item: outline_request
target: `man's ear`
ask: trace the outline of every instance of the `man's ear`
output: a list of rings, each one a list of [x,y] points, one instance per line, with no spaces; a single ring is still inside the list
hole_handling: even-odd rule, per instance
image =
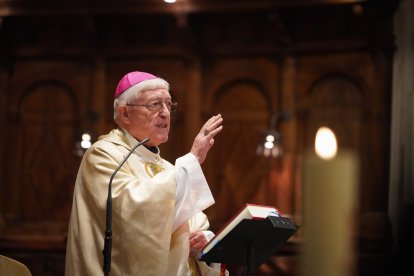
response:
[[[128,110],[127,106],[123,105],[122,105],[118,107],[118,115],[119,119],[123,122],[127,122],[129,121],[129,117]]]

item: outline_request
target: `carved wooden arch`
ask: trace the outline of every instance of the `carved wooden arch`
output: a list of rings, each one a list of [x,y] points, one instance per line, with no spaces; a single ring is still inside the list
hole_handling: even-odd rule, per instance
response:
[[[331,81],[333,79],[340,79],[353,85],[361,92],[361,96],[363,99],[365,103],[367,96],[369,92],[368,86],[366,84],[364,80],[361,76],[357,74],[353,74],[350,72],[335,71],[331,71],[318,77],[310,84],[309,89],[307,92],[307,95],[310,95],[314,93],[321,84],[327,81]]]
[[[363,157],[365,145],[370,142],[368,140],[367,125],[368,97],[365,85],[349,74],[339,73],[330,73],[322,76],[314,81],[307,92],[309,100],[307,104],[306,116],[302,130],[304,142],[304,151],[313,148],[315,135],[319,127],[326,126],[332,129],[335,134],[337,141],[339,150],[346,148],[354,150]],[[367,182],[367,174],[361,169],[359,180],[361,184]],[[361,158],[361,165],[364,166],[365,161]]]
[[[9,149],[9,153],[13,158],[10,163],[7,176],[11,198],[10,199],[10,211],[23,220],[60,220],[64,222],[68,219],[75,176],[79,160],[74,153],[80,119],[79,103],[74,90],[64,82],[54,79],[43,79],[28,85],[15,100],[16,105],[13,109],[18,113],[14,116],[19,119],[14,121],[9,130],[9,142],[14,141],[14,147]]]
[[[240,86],[251,87],[253,91],[257,92],[259,96],[266,100],[264,101],[267,103],[266,108],[269,112],[272,110],[271,102],[272,96],[271,98],[270,92],[267,92],[264,86],[258,81],[252,79],[246,78],[240,78],[226,82],[219,86],[217,90],[209,92],[212,95],[207,95],[207,99],[209,99],[208,103],[212,106],[216,106],[216,103],[220,102],[221,99],[227,94],[235,87]]]
[[[265,162],[256,156],[256,148],[259,141],[261,132],[266,129],[271,110],[271,103],[269,94],[260,83],[250,79],[238,79],[226,83],[218,87],[214,94],[210,95],[211,103],[211,110],[214,114],[221,113],[224,119],[224,130],[216,139],[212,159],[209,165],[212,181],[208,180],[216,199],[216,204],[211,208],[218,211],[209,214],[210,221],[221,225],[226,221],[245,203],[264,203],[266,199],[266,192],[268,183],[267,174],[267,166]]]
[[[366,85],[354,76],[343,72],[331,72],[316,79],[310,86],[306,94],[308,99],[306,110],[307,117],[305,121],[306,137],[306,145],[312,145],[314,141],[314,136],[318,127],[322,125],[330,127],[337,134],[338,143],[348,147],[359,147],[361,141],[346,141],[344,137],[357,139],[360,135],[362,130],[362,123],[365,117],[367,102],[368,102],[367,89]],[[355,123],[359,125],[360,130],[356,132]],[[352,128],[357,135],[349,135]]]
[[[30,100],[34,93],[42,93],[44,92],[43,88],[49,86],[54,86],[62,89],[56,90],[58,93],[63,92],[67,96],[70,101],[65,103],[69,103],[75,110],[79,111],[80,107],[79,105],[79,101],[74,90],[68,83],[63,80],[54,78],[46,78],[37,80],[28,84],[27,86],[22,89],[22,92],[16,100],[17,110],[22,111],[22,105],[26,102]],[[58,96],[63,94],[55,94]],[[56,97],[53,96],[52,99]]]

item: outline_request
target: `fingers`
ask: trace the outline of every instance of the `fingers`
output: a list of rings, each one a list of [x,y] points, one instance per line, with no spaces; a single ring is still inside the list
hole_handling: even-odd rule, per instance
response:
[[[203,249],[203,248],[205,244],[206,243],[198,242],[191,245],[190,243],[190,249],[194,251],[195,250],[199,250]]]
[[[211,117],[204,125],[201,131],[204,135],[205,136],[209,138],[212,138],[223,129],[223,126],[221,125],[223,121],[221,114],[218,114],[218,115]]]
[[[213,138],[209,141],[210,145],[210,149],[214,144],[214,139]]]
[[[211,124],[212,124],[217,121],[221,119],[221,117],[222,119],[221,114],[217,114],[219,115],[212,116],[205,124],[204,127],[206,127]]]
[[[196,231],[192,236],[190,233],[190,249],[193,250],[199,250],[203,248],[206,245],[207,241],[206,237],[205,236],[201,231]]]
[[[214,144],[214,136],[218,134],[223,128],[222,124],[223,120],[221,113],[217,115],[213,116],[205,123],[200,131],[196,137],[194,141],[190,152],[194,154],[198,160],[201,165],[205,160],[208,152]]]

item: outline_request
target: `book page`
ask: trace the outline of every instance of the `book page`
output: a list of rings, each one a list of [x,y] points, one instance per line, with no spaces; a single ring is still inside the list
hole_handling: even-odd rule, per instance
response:
[[[252,204],[247,204],[240,210],[234,215],[232,219],[231,219],[220,229],[212,240],[201,250],[201,254],[204,254],[210,250],[218,243],[233,229],[244,219],[265,219],[269,216],[276,216],[280,217],[281,216],[279,212],[276,208],[272,206],[268,206]]]

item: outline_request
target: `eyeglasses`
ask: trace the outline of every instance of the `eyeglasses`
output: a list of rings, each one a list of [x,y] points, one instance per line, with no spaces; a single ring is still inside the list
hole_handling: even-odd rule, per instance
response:
[[[138,107],[145,107],[149,110],[155,112],[159,112],[165,105],[169,112],[173,112],[177,110],[178,103],[174,101],[168,101],[166,102],[157,102],[150,104],[126,104],[127,106]]]

